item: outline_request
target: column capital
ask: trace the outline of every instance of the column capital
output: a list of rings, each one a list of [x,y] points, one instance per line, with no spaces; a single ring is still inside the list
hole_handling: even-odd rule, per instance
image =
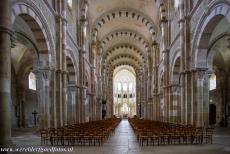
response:
[[[0,25],[0,32],[4,32],[10,34],[8,35],[13,36],[14,35],[14,31],[10,28],[4,25]]]
[[[80,21],[82,24],[86,24],[88,22],[86,18],[83,16],[80,18]]]
[[[2,32],[6,33],[10,35],[11,44],[11,48],[14,48],[16,46],[15,43],[16,37],[14,31],[10,28],[6,26],[2,25],[0,25],[0,32]]]
[[[65,23],[67,24],[68,22],[66,18],[67,17],[65,17],[61,14],[56,14],[55,17],[56,20],[60,20]]]
[[[153,40],[152,45],[153,47],[154,45],[154,47],[158,45],[157,41],[155,40]]]
[[[85,54],[87,52],[85,50],[81,48],[79,51],[80,53]]]
[[[79,86],[75,84],[68,84],[68,89],[71,91],[77,91],[79,88]]]
[[[195,73],[196,73],[199,79],[202,79],[207,72],[208,68],[197,68],[192,71]]]
[[[207,68],[195,68],[190,71],[194,72],[205,72],[209,69]]]
[[[190,16],[184,16],[178,20],[178,24],[183,23],[187,20],[190,20]]]
[[[182,85],[178,84],[175,84],[173,83],[168,86],[173,87],[180,87]]]
[[[165,16],[163,16],[160,21],[161,24],[167,23],[168,21],[167,17]]]
[[[170,50],[168,49],[166,49],[161,52],[163,53],[169,53]]]

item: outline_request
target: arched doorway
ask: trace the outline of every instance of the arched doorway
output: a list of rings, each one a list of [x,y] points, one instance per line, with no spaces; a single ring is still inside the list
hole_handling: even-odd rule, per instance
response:
[[[208,59],[207,59],[210,72],[209,75],[209,117],[209,124],[216,125],[227,126],[228,124],[228,119],[229,115],[228,106],[230,106],[229,102],[230,98],[229,96],[230,88],[229,78],[230,70],[230,56],[229,41],[228,43],[229,36],[224,36],[220,38],[211,46],[211,47],[208,53]],[[215,109],[214,111],[214,107],[215,105]],[[229,26],[230,28],[230,23]]]
[[[113,109],[114,113],[113,114],[118,117],[132,117],[136,115],[136,80],[135,73],[134,69],[130,66],[119,66],[114,70],[113,79],[113,97],[114,95],[113,102]]]
[[[50,96],[50,83],[51,71],[49,68],[50,61],[49,58],[49,50],[46,39],[44,35],[43,30],[35,19],[29,15],[25,14],[19,14],[15,19],[12,28],[14,30],[16,38],[15,43],[15,47],[11,51],[11,59],[12,67],[11,71],[12,79],[12,86],[11,90],[12,94],[12,128],[24,127],[29,128],[33,127],[37,128],[41,128],[50,127],[50,115],[51,111]]]
[[[230,58],[229,43],[230,26],[229,21],[230,14],[222,9],[229,9],[228,5],[223,3],[214,7],[210,7],[209,14],[204,16],[203,20],[198,26],[193,45],[194,49],[193,58],[193,63],[196,69],[194,74],[196,74],[195,83],[195,89],[193,93],[194,99],[195,101],[193,105],[193,109],[195,114],[194,118],[194,122],[199,126],[204,126],[210,125],[213,121],[217,121],[215,125],[220,125],[221,122],[225,127],[228,122],[229,113],[228,109],[229,103],[229,99],[228,95],[229,91],[229,62]],[[211,106],[216,105],[216,115],[210,122],[210,115],[214,115],[209,111],[213,110]],[[221,6],[221,11],[216,11],[220,8]],[[213,88],[214,82],[216,86]]]
[[[67,56],[66,58],[67,80],[67,108],[66,106],[67,114],[67,124],[73,124],[79,122],[78,117],[79,117],[79,113],[78,109],[79,109],[77,102],[78,98],[78,88],[76,86],[77,81],[76,78],[76,73],[75,69],[74,64],[71,58]]]
[[[171,117],[172,121],[176,123],[180,123],[181,121],[181,95],[180,78],[180,60],[180,56],[178,57],[176,57],[173,67],[171,82],[172,88],[171,86],[172,96],[172,104],[170,108]]]

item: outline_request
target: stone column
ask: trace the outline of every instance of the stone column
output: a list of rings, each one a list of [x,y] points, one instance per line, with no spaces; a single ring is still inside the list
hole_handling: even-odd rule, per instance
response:
[[[81,11],[81,17],[80,21],[81,29],[80,35],[81,35],[80,41],[80,45],[81,49],[79,52],[79,77],[80,89],[81,109],[80,114],[81,112],[81,123],[84,123],[86,120],[86,113],[85,108],[87,104],[86,103],[87,95],[86,97],[86,92],[87,90],[84,84],[85,65],[85,61],[86,45],[87,47],[86,41],[87,33],[86,35],[87,29],[87,19],[88,5],[87,1],[84,1]]]
[[[64,126],[67,125],[67,111],[68,113],[67,108],[67,103],[68,105],[67,100],[67,96],[68,98],[67,93],[67,75],[66,68],[63,69],[66,71],[63,71],[62,76],[62,87],[63,85],[62,90],[62,101],[63,115],[62,113],[63,119],[62,117],[63,121],[63,124]],[[62,62],[66,64],[66,62],[64,61]]]
[[[49,68],[46,69],[42,70],[41,70],[43,74],[43,85],[44,89],[43,91],[44,95],[42,96],[44,96],[43,100],[44,104],[44,114],[45,128],[50,128],[50,82],[51,72]]]
[[[191,114],[191,108],[192,104],[191,99],[191,95],[192,89],[191,91],[191,86],[192,80],[191,82],[190,62],[190,26],[189,28],[190,23],[189,14],[188,16],[189,8],[189,2],[186,0],[180,0],[179,8],[180,14],[179,22],[180,32],[180,37],[181,55],[181,59],[180,57],[181,62],[180,63],[181,67],[181,71],[182,73],[180,78],[181,84],[181,104],[182,102],[181,111],[181,123],[187,124],[192,123],[190,116]]]
[[[77,117],[76,112],[79,112],[75,109],[77,109],[76,101],[77,97],[76,98],[77,93],[77,89],[76,85],[70,84],[69,84],[67,88],[67,98],[68,96],[67,103],[67,124],[72,124],[77,123],[76,117],[76,115]]]
[[[97,120],[101,120],[102,116],[102,77],[100,76],[98,76],[98,92],[97,107]]]
[[[62,35],[62,42],[61,40],[62,46],[62,78],[62,99],[63,115],[62,113],[63,119],[63,125],[67,125],[67,67],[65,51],[66,49],[67,39],[66,41],[67,35],[67,5],[67,1],[62,1],[63,8],[61,13],[62,17],[62,27],[61,31]]]
[[[11,25],[11,21],[10,2],[12,1],[7,0],[3,0],[1,1],[0,10],[0,147],[6,145],[10,143],[11,131],[11,109],[10,111],[11,105],[11,54],[11,40],[12,32],[10,29]]]
[[[76,112],[75,115],[76,113],[76,123],[80,123],[81,119],[80,121],[81,115],[80,117],[81,113],[80,110],[81,112],[81,107],[80,92],[80,87],[78,86],[77,85],[75,91],[76,89],[76,93],[75,97],[76,95],[75,101],[76,99],[76,110],[75,108]]]
[[[204,117],[205,119],[204,115],[207,114],[203,111],[205,111],[204,107],[204,103],[206,103],[206,101],[204,97],[206,97],[205,94],[205,89],[206,91],[205,84],[205,79],[206,69],[197,69],[195,70],[196,76],[196,92],[194,96],[196,101],[195,103],[194,101],[194,114],[196,114],[196,121],[195,119],[196,123],[196,126],[204,126]]]
[[[92,85],[91,89],[92,95],[92,120],[94,121],[96,118],[96,78],[97,80],[96,75],[96,48],[97,50],[96,45],[96,44],[94,41],[92,44],[91,58],[90,62],[91,60],[91,66],[92,64],[91,71],[91,82],[94,82],[90,85]]]
[[[170,111],[171,111],[170,114],[170,122],[176,123],[180,123],[180,121],[179,121],[181,117],[180,116],[180,87],[181,89],[180,85],[176,84],[172,84],[174,85],[171,85],[171,91],[170,100],[171,98]]]
[[[157,46],[158,46],[157,42],[154,40],[152,44],[153,58],[154,63],[152,64],[154,65],[153,68],[153,75],[154,79],[153,86],[153,96],[154,112],[154,116],[153,120],[158,120],[157,115],[158,110],[157,109],[157,104],[159,103],[157,97],[158,97],[157,92],[158,94],[158,72],[159,56],[159,51]]]
[[[161,33],[162,41],[162,48],[161,48],[163,56],[164,73],[163,76],[163,87],[164,85],[163,94],[164,103],[165,109],[164,107],[165,113],[165,117],[164,115],[163,121],[169,122],[169,106],[170,101],[169,96],[169,58],[168,41],[168,23],[166,9],[164,6],[165,5],[160,5],[161,20],[160,23],[161,29],[162,35]]]
[[[67,67],[66,66],[65,59],[66,61],[65,53],[64,51],[66,47],[66,28],[67,24],[66,17],[66,7],[67,9],[66,1],[58,0],[56,0],[55,3],[55,9],[57,10],[56,21],[56,58],[57,63],[56,78],[56,103],[57,123],[57,127],[62,127],[65,123],[66,125],[66,114],[65,109],[66,99],[65,95],[66,95],[65,91],[66,87],[66,75],[67,74],[63,74],[63,68]],[[65,73],[65,69],[64,72]]]
[[[54,69],[49,70],[51,71],[50,74],[51,72],[50,79],[50,126],[53,128],[57,128],[57,120],[56,105],[56,76],[55,76],[56,74]]]
[[[139,84],[140,84],[139,79],[140,81],[139,77],[140,78],[137,72],[136,79],[136,115],[139,119],[140,117],[140,101],[139,97],[140,97],[139,93],[141,90]]]
[[[63,125],[63,118],[62,113],[63,115],[62,102],[62,96],[63,98],[62,93],[62,71],[60,70],[56,70],[55,74],[56,73],[55,77],[56,75],[56,115],[57,127],[62,127]]]
[[[50,113],[51,109],[50,96],[51,92],[50,83],[52,81],[50,81],[52,73],[53,72],[49,69],[51,68],[39,68],[39,69],[32,71],[35,73],[38,83],[38,97],[39,115],[39,125],[40,129],[49,128],[50,128]]]
[[[148,112],[149,111],[148,115],[148,119],[152,120],[153,115],[152,106],[153,106],[152,99],[152,79],[153,63],[153,53],[151,49],[148,49],[148,82],[147,87],[148,85],[147,90],[147,98],[149,106]]]

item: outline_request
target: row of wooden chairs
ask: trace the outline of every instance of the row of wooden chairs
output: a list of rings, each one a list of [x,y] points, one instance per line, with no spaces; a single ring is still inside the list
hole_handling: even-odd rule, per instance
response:
[[[109,119],[90,122],[79,124],[68,125],[63,127],[57,128],[42,129],[40,130],[41,136],[41,145],[63,145],[61,146],[68,145],[72,145],[70,146],[77,145],[102,145],[102,144],[110,135],[110,134],[114,133],[116,126],[120,123],[120,119],[116,118],[113,118]]]
[[[213,128],[209,128],[197,127],[190,125],[185,125],[155,121],[146,120],[142,119],[133,118],[128,120],[133,129],[139,143],[142,147],[146,142],[146,145],[150,145],[181,144],[201,144],[205,142],[206,143],[212,143],[212,138],[214,129]]]

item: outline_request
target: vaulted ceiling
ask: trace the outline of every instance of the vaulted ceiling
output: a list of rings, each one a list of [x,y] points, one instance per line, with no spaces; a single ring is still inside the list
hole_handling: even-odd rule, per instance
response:
[[[158,6],[154,0],[89,0],[89,24],[91,31],[92,37],[96,37],[97,42],[99,42],[103,50],[102,55],[102,60],[103,66],[102,68],[113,74],[114,69],[119,66],[128,65],[132,67],[136,72],[142,69],[146,63],[148,52],[150,48],[150,45],[154,39],[156,39],[159,27],[157,27],[159,21],[158,18]]]

